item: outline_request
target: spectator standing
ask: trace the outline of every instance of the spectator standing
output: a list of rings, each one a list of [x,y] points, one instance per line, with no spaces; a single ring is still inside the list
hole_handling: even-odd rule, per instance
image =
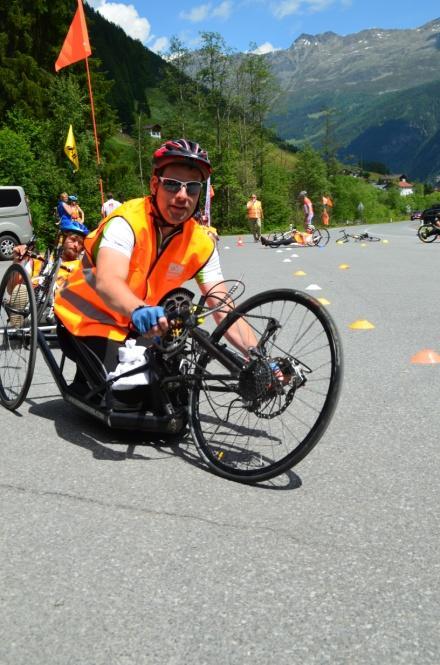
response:
[[[263,211],[261,201],[258,200],[256,194],[252,194],[250,198],[247,203],[247,214],[251,232],[253,235],[255,242],[259,242],[261,235],[261,223],[263,219]]]
[[[323,225],[328,226],[330,221],[329,210],[329,209],[333,207],[333,202],[331,198],[326,194],[322,197],[322,205],[323,209],[321,215],[321,220],[323,224]]]
[[[300,202],[303,206],[304,218],[304,228],[306,232],[314,231],[313,220],[314,216],[314,212],[312,203],[310,199],[307,195],[307,191],[304,190],[299,193],[298,198]]]
[[[107,217],[110,214],[117,208],[122,205],[122,203],[114,199],[113,195],[110,191],[107,195],[107,200],[102,206],[101,210],[101,214],[103,218]]]
[[[74,194],[68,197],[69,204],[71,207],[71,219],[83,223],[85,218],[83,210],[79,207],[78,199]]]
[[[67,222],[71,220],[72,216],[72,207],[69,203],[69,197],[66,191],[60,194],[58,203],[56,208],[58,220],[60,223],[62,221]]]

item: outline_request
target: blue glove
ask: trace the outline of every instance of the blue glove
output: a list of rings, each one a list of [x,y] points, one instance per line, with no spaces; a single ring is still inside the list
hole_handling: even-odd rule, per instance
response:
[[[163,308],[159,306],[141,306],[133,311],[131,319],[131,322],[134,327],[139,333],[144,334],[148,332],[153,326],[157,324],[159,318],[165,316],[165,313]]]

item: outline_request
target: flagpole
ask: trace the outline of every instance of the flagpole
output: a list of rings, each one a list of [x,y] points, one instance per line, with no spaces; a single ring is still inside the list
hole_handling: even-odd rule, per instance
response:
[[[85,60],[87,76],[92,118],[94,136],[97,162],[99,167],[101,162],[100,157],[99,145],[97,131],[95,115],[94,102],[92,88],[90,73],[88,62],[88,58],[86,56]],[[104,201],[103,185],[101,175],[99,175],[99,185],[101,196],[101,202],[103,205]]]

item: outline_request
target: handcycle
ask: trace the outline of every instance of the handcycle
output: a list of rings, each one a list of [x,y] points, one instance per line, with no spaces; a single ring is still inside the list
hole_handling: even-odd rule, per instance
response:
[[[77,352],[77,365],[87,379],[87,393],[80,395],[65,379],[65,355],[58,362],[37,324],[36,302],[32,285],[22,266],[15,264],[6,271],[0,286],[0,403],[8,409],[15,410],[23,403],[31,384],[38,347],[64,400],[112,428],[153,433],[180,434],[188,427],[201,459],[211,471],[225,478],[251,484],[272,478],[288,470],[307,456],[323,435],[336,408],[342,380],[342,350],[337,330],[330,316],[317,300],[302,292],[290,289],[276,289],[257,294],[236,305],[245,288],[241,281],[227,282],[228,296],[216,295],[215,287],[195,304],[193,292],[183,288],[170,292],[161,303],[170,322],[170,328],[166,335],[153,341],[147,350],[145,365],[155,376],[154,384],[144,388],[154,403],[153,414],[145,407],[121,405],[109,377],[97,356],[79,338],[71,337]],[[257,346],[246,356],[228,342],[228,335],[240,318],[246,321],[258,340]],[[9,287],[18,277],[26,287],[28,299],[25,306],[12,300]],[[216,311],[223,311],[224,317],[210,334],[203,324]],[[141,371],[137,368],[117,378]]]
[[[306,234],[305,232],[299,231],[291,224],[287,231],[275,231],[270,233],[267,237],[261,236],[260,241],[265,246],[276,247],[293,244],[304,246],[318,246],[323,247],[327,245],[330,239],[329,231],[325,228],[320,228],[314,227],[311,234]],[[310,242],[307,240],[311,235]]]
[[[338,232],[343,235],[336,240],[336,242],[343,243],[349,242],[351,240],[358,242],[365,242],[363,241],[372,242],[380,242],[381,238],[377,237],[378,236],[373,236],[366,232],[355,234],[348,233],[344,228]]]
[[[55,319],[53,308],[55,289],[60,269],[70,273],[70,267],[62,263],[62,248],[58,241],[60,241],[58,235],[53,249],[47,248],[43,254],[35,252],[36,237],[35,236],[25,245],[26,249],[23,255],[24,259],[36,260],[40,263],[38,272],[32,274],[31,281],[33,287],[36,304],[36,311],[37,323],[41,330],[44,330],[46,337],[52,339],[56,339],[55,328]],[[22,292],[22,298],[26,300],[26,287],[19,283],[16,286],[18,292]]]
[[[423,223],[418,229],[417,234],[418,238],[424,243],[429,243],[433,242],[440,237],[440,227],[435,226],[435,224]]]

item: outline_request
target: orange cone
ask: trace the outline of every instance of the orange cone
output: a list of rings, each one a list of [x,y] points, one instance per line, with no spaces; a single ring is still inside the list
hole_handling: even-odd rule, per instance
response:
[[[241,236],[240,236],[237,241],[236,245],[239,247],[245,246],[244,245],[243,241],[241,237]]]
[[[416,364],[435,364],[440,363],[440,355],[434,351],[430,349],[424,349],[414,355],[411,359],[411,363]]]

